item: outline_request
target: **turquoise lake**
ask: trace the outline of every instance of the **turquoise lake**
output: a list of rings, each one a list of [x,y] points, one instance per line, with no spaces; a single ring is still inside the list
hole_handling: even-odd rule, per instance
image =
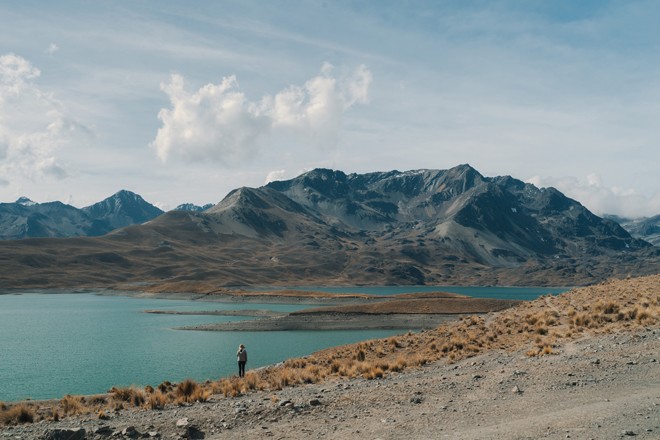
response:
[[[303,287],[259,287],[251,289],[253,290],[269,290],[273,291],[286,289],[316,291],[328,293],[349,293],[373,295],[392,295],[408,293],[441,292],[449,292],[479,298],[489,298],[523,300],[532,300],[540,296],[548,294],[558,294],[570,290],[570,287],[508,287],[494,286],[488,287],[472,286],[468,287],[464,286],[365,286],[343,287],[307,286]]]
[[[244,317],[149,314],[143,312],[149,309],[174,310],[216,310],[263,309],[286,312],[306,308],[310,305],[257,304],[234,304],[179,300],[148,299],[119,296],[103,296],[90,293],[26,293],[0,295],[0,401],[59,398],[67,394],[86,394],[103,393],[113,386],[143,385],[157,385],[165,380],[178,381],[189,378],[199,381],[229,376],[236,373],[235,351],[240,343],[245,344],[249,354],[248,369],[274,364],[292,357],[300,357],[328,347],[388,336],[403,332],[390,330],[334,331],[211,332],[174,330],[175,327],[249,319]],[[516,299],[531,299],[546,293],[558,293],[567,289],[516,290]],[[504,292],[490,292],[497,297],[512,297]],[[353,288],[340,291],[356,292]]]

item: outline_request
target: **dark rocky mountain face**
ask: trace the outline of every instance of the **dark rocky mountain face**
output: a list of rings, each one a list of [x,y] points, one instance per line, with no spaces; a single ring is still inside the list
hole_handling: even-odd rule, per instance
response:
[[[83,236],[95,236],[104,234],[113,229],[110,225],[101,220],[94,219],[75,207],[58,202],[53,202],[37,204],[33,202],[27,203],[27,199],[23,198],[15,203],[0,203],[0,239],[4,240],[37,237],[60,237]]]
[[[102,201],[81,209],[92,218],[104,221],[111,225],[112,229],[116,229],[130,225],[143,223],[153,219],[165,212],[145,201],[141,196],[129,191],[122,190]]]
[[[201,212],[206,210],[214,206],[214,205],[210,203],[201,206],[190,203],[185,203],[177,206],[177,207],[173,210],[178,211]]]
[[[506,260],[521,261],[537,256],[575,256],[579,253],[596,254],[600,252],[645,248],[649,244],[633,238],[618,225],[595,216],[580,204],[552,188],[540,189],[510,177],[485,178],[467,164],[446,171],[424,170],[407,172],[373,173],[365,175],[346,175],[338,171],[314,170],[290,181],[270,183],[267,188],[275,189],[306,208],[320,219],[343,230],[348,234],[367,231],[374,239],[380,239],[387,235],[400,236],[399,240],[445,241],[443,248],[469,254],[470,258],[489,264],[504,264]]]
[[[1,261],[0,279],[16,285],[50,285],[58,278],[49,274],[65,269],[77,283],[121,286],[131,282],[167,284],[174,288],[189,288],[190,282],[212,286],[232,285],[413,284],[516,285],[574,285],[592,283],[605,278],[660,273],[660,251],[645,241],[633,238],[615,222],[603,220],[553,188],[540,189],[510,177],[485,177],[466,164],[451,169],[353,174],[319,168],[287,181],[272,182],[262,188],[241,188],[233,191],[215,206],[202,212],[170,211],[143,225],[126,227],[101,238],[0,243],[0,255],[17,253],[22,256]]]
[[[80,209],[58,202],[36,203],[23,196],[14,203],[0,203],[0,239],[5,240],[29,238],[50,237],[100,236],[118,228],[151,220],[164,212],[146,202],[138,195],[128,191],[121,191],[97,204]]]
[[[637,238],[642,239],[656,246],[660,246],[660,215],[650,217],[632,218],[626,218],[610,215],[604,217],[619,224],[634,237]]]

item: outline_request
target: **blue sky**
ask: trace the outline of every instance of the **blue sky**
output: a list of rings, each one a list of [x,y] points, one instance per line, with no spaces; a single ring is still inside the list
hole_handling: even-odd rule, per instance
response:
[[[467,162],[487,176],[508,175],[543,186],[555,186],[599,214],[608,213],[634,216],[660,214],[660,30],[660,1],[369,1],[223,1],[176,2],[172,1],[0,1],[0,202],[10,202],[24,195],[38,202],[61,200],[82,208],[124,188],[167,210],[183,202],[216,203],[237,186],[260,186],[272,179],[290,178],[316,167],[362,172],[427,168],[445,169]]]

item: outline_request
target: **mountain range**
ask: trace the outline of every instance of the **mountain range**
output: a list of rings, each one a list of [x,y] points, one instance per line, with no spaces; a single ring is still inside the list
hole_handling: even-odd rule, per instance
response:
[[[61,202],[36,203],[25,197],[21,197],[14,203],[0,203],[0,240],[42,237],[98,236],[106,234],[111,231],[126,226],[146,222],[162,214],[162,210],[148,203],[140,196],[129,191],[122,190],[98,203],[79,209]]]
[[[634,237],[642,239],[657,246],[660,246],[660,215],[656,215],[651,217],[633,218],[628,218],[611,215],[607,215],[603,217],[617,222]]]
[[[313,170],[288,181],[275,181],[259,188],[242,187],[230,192],[220,203],[205,210],[173,210],[142,224],[123,227],[100,237],[11,240],[0,242],[0,282],[7,286],[105,286],[132,289],[136,284],[167,289],[211,290],[220,286],[253,285],[459,284],[486,285],[579,285],[609,278],[660,272],[660,249],[643,240],[634,238],[616,222],[596,216],[579,203],[553,188],[539,188],[508,176],[487,178],[467,164],[444,170],[397,171],[353,174],[324,169]],[[98,212],[114,212],[114,218],[126,218],[108,208],[98,211],[88,210],[90,219]],[[106,215],[97,219],[108,222]]]

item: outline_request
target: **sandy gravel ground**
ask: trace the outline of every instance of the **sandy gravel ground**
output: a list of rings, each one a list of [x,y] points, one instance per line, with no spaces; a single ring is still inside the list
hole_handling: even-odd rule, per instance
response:
[[[111,414],[107,421],[89,415],[68,418],[59,422],[41,422],[30,425],[3,428],[0,437],[13,439],[62,438],[57,435],[82,435],[81,431],[57,431],[73,428],[84,428],[84,437],[67,437],[97,439],[129,438],[286,439],[615,439],[623,438],[660,439],[660,328],[647,328],[631,332],[622,331],[607,335],[589,336],[566,343],[551,356],[527,357],[523,351],[509,352],[494,350],[449,365],[444,359],[433,364],[372,380],[359,379],[334,381],[271,392],[256,392],[232,399],[214,395],[209,402],[184,407],[172,406],[160,411],[123,411]]]

